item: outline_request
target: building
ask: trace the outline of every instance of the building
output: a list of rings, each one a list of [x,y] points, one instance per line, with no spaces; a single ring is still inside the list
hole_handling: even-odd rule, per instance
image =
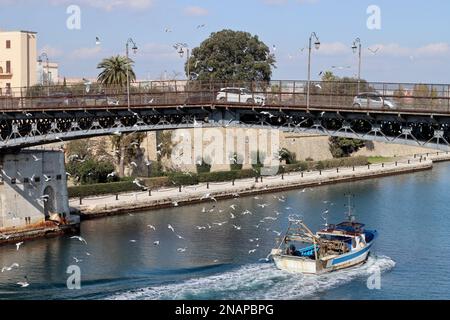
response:
[[[28,31],[0,31],[0,95],[20,95],[20,88],[25,88],[37,84],[37,33]]]
[[[40,60],[42,61],[38,61],[37,68],[37,75],[38,83],[42,85],[44,85],[51,84],[49,85],[58,84],[59,82],[59,68],[57,63],[51,62],[47,63],[44,59],[44,61]]]

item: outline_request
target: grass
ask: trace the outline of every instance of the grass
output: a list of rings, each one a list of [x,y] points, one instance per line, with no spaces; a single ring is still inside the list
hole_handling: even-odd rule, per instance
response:
[[[393,160],[393,158],[389,157],[375,156],[371,156],[373,157],[368,157],[368,159],[367,159],[370,164],[376,164],[389,162]]]

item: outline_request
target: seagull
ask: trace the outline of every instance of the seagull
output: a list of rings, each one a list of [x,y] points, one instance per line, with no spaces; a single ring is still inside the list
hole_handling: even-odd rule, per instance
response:
[[[206,229],[206,227],[202,226],[196,226],[197,229],[200,230]]]
[[[86,240],[80,236],[73,236],[69,238],[74,239],[76,239],[80,241],[85,243],[86,244],[87,244]]]
[[[18,263],[13,263],[11,266],[7,267],[3,267],[1,270],[2,274],[5,270],[8,271],[12,270],[12,268],[17,267],[18,269],[19,265]]]
[[[380,48],[377,48],[374,50],[370,48],[367,49],[373,54],[376,54]]]
[[[276,117],[269,112],[267,111],[262,111],[259,113],[266,115],[270,116],[269,117],[269,118]]]
[[[51,178],[47,176],[44,174],[44,178],[46,182],[52,181],[51,180]]]
[[[169,224],[168,225],[168,229],[173,230],[171,231],[175,233],[175,231],[173,227]]]
[[[21,281],[16,283],[22,287],[28,287],[29,285],[30,284],[26,281],[28,280],[26,276],[24,277],[25,281]]]
[[[241,230],[241,226],[238,226],[233,224],[233,227],[238,230]]]
[[[20,247],[24,242],[23,241],[21,242],[16,243],[16,251],[18,251]]]
[[[137,180],[139,179],[136,179],[132,182],[135,184],[139,187],[141,188],[145,188],[145,186],[141,185],[139,181]]]
[[[154,241],[153,244],[157,246],[158,245],[160,244],[160,241]]]
[[[32,155],[33,158],[35,162],[42,160],[36,156],[37,155]]]
[[[177,234],[175,235],[180,239],[185,239],[183,237]]]
[[[250,254],[256,252],[256,249],[251,249],[253,250],[249,250],[248,253]]]
[[[274,232],[276,234],[278,235],[276,236],[280,236],[281,234],[282,233],[274,230],[271,231]]]
[[[168,28],[164,28],[166,29],[164,30],[167,34],[168,33],[172,32],[172,30]]]
[[[95,45],[96,43],[96,45],[100,45],[100,41],[99,37],[96,37]]]
[[[179,206],[178,202],[177,201],[173,201],[172,203],[175,207]]]
[[[199,26],[198,24],[196,28],[198,29],[202,28],[206,26],[206,24],[200,24]]]
[[[82,260],[77,258],[78,257],[73,257],[73,259],[74,259],[76,263],[81,262],[82,262]]]
[[[156,228],[152,225],[151,224],[147,225],[148,227],[156,231]]]
[[[319,84],[317,84],[314,86],[320,89],[322,89],[321,85]]]
[[[235,219],[235,215],[232,213],[230,213],[231,219]]]
[[[137,164],[134,162],[130,162],[130,164],[136,167],[137,167]]]
[[[217,222],[219,223],[215,222],[213,224],[220,226],[221,226],[226,223],[228,222],[225,221],[223,222]]]
[[[180,252],[185,252],[187,248],[178,248],[177,251]]]
[[[114,177],[115,176],[115,172],[112,172],[108,174],[107,177],[107,178],[110,177]]]
[[[230,204],[230,208],[233,210],[236,210],[236,204],[232,204],[231,206]]]
[[[135,243],[137,241],[133,239],[131,240],[130,241],[130,242]]]
[[[146,166],[150,166],[152,162],[148,160],[145,161]]]
[[[262,203],[264,204],[257,204],[257,206],[260,206],[258,207],[264,208],[270,204]]]

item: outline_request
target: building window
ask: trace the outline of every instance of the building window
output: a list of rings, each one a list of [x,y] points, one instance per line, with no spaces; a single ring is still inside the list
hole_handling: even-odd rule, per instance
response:
[[[10,49],[11,47],[11,41],[10,40],[6,40],[6,49]]]
[[[62,175],[56,175],[56,180],[62,180]]]
[[[11,94],[11,83],[6,83],[6,94],[9,95]]]
[[[11,73],[11,61],[6,61],[6,73]]]
[[[11,184],[16,184],[16,178],[11,178]]]
[[[34,182],[39,183],[40,181],[40,177],[35,177],[34,180]]]
[[[29,179],[30,178],[24,178],[23,183],[26,184],[30,182]]]

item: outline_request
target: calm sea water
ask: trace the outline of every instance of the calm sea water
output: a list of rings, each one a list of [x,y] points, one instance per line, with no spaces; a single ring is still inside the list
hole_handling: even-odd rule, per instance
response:
[[[57,238],[25,242],[17,252],[15,244],[0,247],[0,267],[18,263],[19,267],[0,273],[0,299],[450,299],[450,274],[447,269],[450,258],[450,195],[450,164],[439,164],[431,171],[346,184],[319,187],[301,192],[301,190],[231,200],[106,218],[83,222],[81,234],[86,240],[87,244],[66,236]],[[355,193],[355,212],[358,219],[380,233],[373,250],[373,254],[365,265],[351,269],[318,276],[293,275],[279,270],[263,260],[274,245],[277,232],[284,231],[290,214],[301,214],[314,231],[324,223],[320,212],[330,208],[329,222],[334,223],[344,219],[345,201],[344,193]],[[81,271],[81,290],[69,290],[66,285],[67,269],[71,265],[78,265]],[[368,277],[373,273],[374,267],[381,269],[381,290],[369,290],[366,285]],[[23,288],[16,283],[24,280],[26,275],[30,286]],[[174,232],[168,228],[169,224],[174,228]],[[252,213],[242,214],[246,209]],[[330,201],[332,205],[323,202]]]

